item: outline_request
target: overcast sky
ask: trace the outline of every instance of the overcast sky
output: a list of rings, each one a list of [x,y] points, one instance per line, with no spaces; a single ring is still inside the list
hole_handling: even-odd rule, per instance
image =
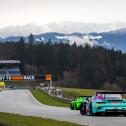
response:
[[[47,24],[53,22],[57,22],[59,23],[64,21],[67,22],[79,22],[86,23],[84,22],[103,23],[111,23],[122,22],[126,22],[126,0],[0,0],[0,28],[10,25],[23,25],[31,23],[36,23],[34,24],[40,25]]]

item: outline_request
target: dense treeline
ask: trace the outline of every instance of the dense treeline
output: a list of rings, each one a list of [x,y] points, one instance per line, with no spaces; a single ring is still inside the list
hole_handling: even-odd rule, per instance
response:
[[[53,80],[56,81],[60,81],[63,85],[71,87],[91,88],[104,89],[111,89],[115,90],[126,89],[126,54],[122,54],[122,52],[120,51],[114,51],[114,49],[106,49],[102,47],[91,47],[87,45],[83,46],[77,46],[76,44],[70,45],[67,43],[58,43],[60,44],[55,43],[51,44],[51,40],[47,43],[42,42],[36,43],[32,34],[29,37],[29,42],[25,43],[23,37],[22,39],[21,37],[19,42],[12,42],[0,43],[0,59],[18,59],[22,61],[25,65],[24,66],[24,73],[27,74],[40,74],[51,73],[53,76]]]

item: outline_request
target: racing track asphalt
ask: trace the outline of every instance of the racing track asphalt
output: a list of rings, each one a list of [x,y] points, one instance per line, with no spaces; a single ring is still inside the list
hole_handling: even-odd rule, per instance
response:
[[[85,124],[89,125],[90,126],[125,126],[126,124],[126,117],[122,116],[106,116],[108,117],[102,116],[83,116],[79,114],[79,111],[71,110],[69,108],[59,107],[55,107],[42,104],[41,104],[34,98],[29,90],[6,90],[2,92],[0,92],[0,112],[4,112],[18,114],[22,115],[35,116],[46,118],[49,118],[57,120],[67,121],[76,123],[84,125]]]

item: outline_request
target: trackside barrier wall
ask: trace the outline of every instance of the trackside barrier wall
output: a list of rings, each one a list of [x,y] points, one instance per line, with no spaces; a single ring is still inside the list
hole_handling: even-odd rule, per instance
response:
[[[66,102],[71,102],[73,99],[66,98],[62,97],[60,97],[52,93],[49,93],[48,90],[44,90],[44,88],[40,88],[40,90],[41,90],[50,96],[58,99]]]

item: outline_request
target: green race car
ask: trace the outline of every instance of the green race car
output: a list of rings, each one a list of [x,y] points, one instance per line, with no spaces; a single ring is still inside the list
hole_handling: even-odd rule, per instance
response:
[[[79,110],[82,102],[83,104],[85,101],[85,104],[90,97],[91,99],[91,96],[80,96],[75,99],[71,101],[73,102],[71,102],[70,105],[71,110]]]
[[[84,114],[89,115],[96,115],[100,114],[105,115],[111,115],[109,114],[116,115],[126,115],[126,99],[124,98],[124,94],[126,94],[126,92],[97,92],[95,96],[92,97],[89,101],[85,103],[83,102],[80,109],[80,112],[83,116]]]

